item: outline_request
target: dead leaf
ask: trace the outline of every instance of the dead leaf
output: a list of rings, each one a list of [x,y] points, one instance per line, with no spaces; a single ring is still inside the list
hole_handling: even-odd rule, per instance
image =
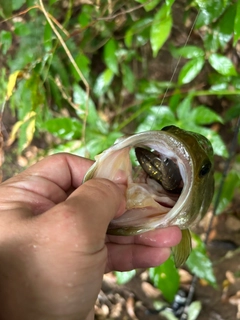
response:
[[[145,281],[144,280],[141,284],[142,289],[147,297],[154,299],[158,298],[161,294],[160,291],[149,283]]]
[[[138,319],[135,314],[134,307],[135,307],[134,303],[135,303],[134,299],[131,295],[127,300],[126,302],[126,306],[127,312],[131,318],[131,319],[135,320],[139,320]]]

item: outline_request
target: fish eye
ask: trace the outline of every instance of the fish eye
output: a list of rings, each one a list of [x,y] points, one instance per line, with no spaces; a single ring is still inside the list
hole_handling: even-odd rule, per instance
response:
[[[203,164],[201,168],[199,173],[199,177],[202,177],[209,173],[209,172],[211,168],[211,166],[212,166],[210,161],[207,161],[207,162]]]

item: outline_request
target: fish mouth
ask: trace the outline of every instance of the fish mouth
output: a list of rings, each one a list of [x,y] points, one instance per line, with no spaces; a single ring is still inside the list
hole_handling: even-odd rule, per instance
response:
[[[118,235],[134,235],[158,228],[162,228],[173,225],[177,225],[181,228],[185,228],[189,223],[189,216],[191,213],[191,207],[189,199],[192,193],[193,187],[194,168],[192,159],[190,154],[184,143],[170,133],[163,131],[150,131],[137,134],[132,136],[120,138],[113,146],[106,150],[101,154],[95,157],[96,161],[86,174],[83,181],[86,181],[93,178],[106,178],[118,184],[119,178],[119,171],[121,177],[125,176],[126,186],[126,211],[119,217],[110,222],[107,233]],[[181,178],[179,186],[170,191],[163,187],[163,183],[156,182],[142,167],[142,163],[131,163],[132,153],[137,148],[143,148],[152,152],[162,159],[167,158],[171,160],[176,166]],[[195,216],[193,214],[192,222]],[[136,153],[134,157],[136,161]]]
[[[110,222],[108,230],[108,234],[132,235],[141,233],[158,228],[162,228],[174,225],[178,226],[182,229],[188,228],[200,218],[206,211],[210,204],[213,192],[213,173],[211,169],[211,160],[208,156],[209,148],[205,150],[209,146],[206,139],[202,136],[172,126],[159,131],[148,131],[135,134],[131,136],[119,138],[111,147],[107,149],[101,154],[95,157],[96,161],[85,175],[83,182],[93,178],[103,178],[108,179],[116,183],[126,183],[126,211],[119,217]],[[155,178],[155,169],[158,169],[159,163],[159,159],[167,164],[170,160],[170,166],[160,170],[160,178]],[[136,151],[135,158],[143,155],[143,159],[133,165],[131,161],[133,149]],[[168,174],[173,169],[172,179],[168,179]],[[177,184],[173,181],[176,180]],[[146,167],[145,163],[147,159]]]
[[[139,165],[140,166],[133,167],[132,170],[132,177],[133,183],[143,187],[146,191],[147,190],[152,199],[161,206],[169,209],[169,210],[173,208],[179,198],[183,188],[183,180],[181,179],[179,183],[179,187],[178,187],[173,190],[166,190],[159,180],[158,182],[153,178],[149,176],[147,172]]]
[[[130,148],[126,153],[125,149],[120,150],[118,157],[122,157],[125,161],[129,161],[130,167],[128,163],[129,172],[126,172],[127,176],[126,207],[126,212],[120,217],[111,221],[108,230],[108,234],[125,235],[142,233],[162,226],[164,227],[168,223],[168,219],[165,219],[170,211],[173,211],[181,195],[184,188],[184,182],[183,171],[180,167],[176,157],[171,157],[166,153],[155,150],[151,148],[141,147],[141,151],[146,150],[159,159],[168,159],[173,164],[176,171],[172,173],[173,176],[177,176],[178,184],[173,188],[169,187],[168,191],[162,181],[156,180],[146,170],[137,156],[135,167],[131,162],[129,154]],[[135,147],[135,154],[138,149]],[[167,171],[166,177],[169,173]]]

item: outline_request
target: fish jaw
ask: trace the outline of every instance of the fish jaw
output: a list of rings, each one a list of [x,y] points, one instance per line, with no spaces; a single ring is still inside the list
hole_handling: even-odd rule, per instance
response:
[[[117,175],[118,170],[122,170],[127,178],[127,193],[126,191],[127,205],[126,212],[120,217],[111,221],[109,226],[108,233],[113,234],[130,235],[137,234],[161,227],[165,227],[176,224],[184,228],[189,218],[185,215],[189,213],[184,209],[185,203],[192,188],[192,180],[193,176],[192,161],[184,145],[175,139],[169,134],[163,131],[152,131],[150,132],[145,132],[134,135],[121,140],[98,156],[95,163],[86,174],[84,181],[93,178],[105,178],[114,181]],[[145,188],[138,182],[134,181],[131,162],[129,155],[130,148],[139,146],[156,150],[177,162],[183,181],[183,189],[177,201],[172,205],[165,206],[156,200],[157,195],[149,191],[149,186],[145,184]]]

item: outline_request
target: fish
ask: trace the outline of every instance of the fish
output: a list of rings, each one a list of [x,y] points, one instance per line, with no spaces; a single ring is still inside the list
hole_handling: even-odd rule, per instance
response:
[[[201,134],[181,129],[172,125],[157,131],[147,131],[118,139],[112,146],[95,157],[95,162],[86,173],[82,183],[90,179],[99,178],[104,178],[114,181],[119,174],[125,175],[127,181],[126,200],[126,212],[110,222],[107,233],[113,235],[129,236],[136,235],[152,230],[176,225],[181,229],[182,238],[179,244],[172,248],[176,268],[185,263],[192,250],[190,228],[205,215],[211,203],[214,191],[213,149],[209,140]],[[135,165],[131,162],[132,154],[135,159]]]

